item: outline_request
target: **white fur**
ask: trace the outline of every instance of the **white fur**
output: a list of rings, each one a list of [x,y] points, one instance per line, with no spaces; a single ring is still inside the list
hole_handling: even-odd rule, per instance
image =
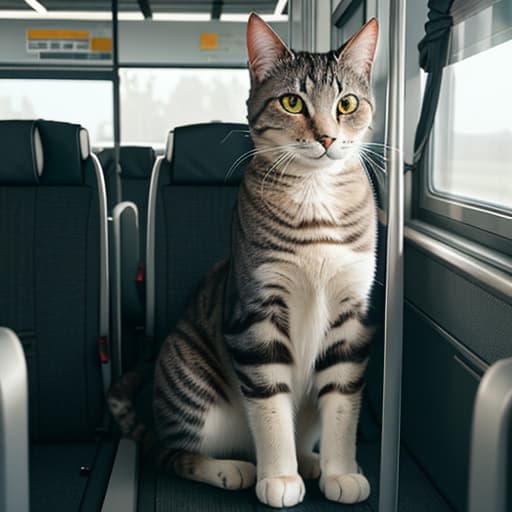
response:
[[[233,456],[243,456],[250,459],[254,459],[254,446],[242,403],[238,402],[233,405],[220,401],[219,404],[212,406],[208,412],[203,429],[203,437],[200,452],[206,455],[223,458]]]

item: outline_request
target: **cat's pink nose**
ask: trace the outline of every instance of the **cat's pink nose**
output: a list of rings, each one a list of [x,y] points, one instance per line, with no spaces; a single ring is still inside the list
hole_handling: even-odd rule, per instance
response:
[[[320,143],[323,145],[326,150],[330,149],[329,148],[336,139],[331,137],[326,136],[322,136],[320,139]]]

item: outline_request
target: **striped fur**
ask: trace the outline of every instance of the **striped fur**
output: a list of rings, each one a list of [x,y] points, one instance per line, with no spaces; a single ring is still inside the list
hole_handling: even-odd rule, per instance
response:
[[[160,445],[159,460],[161,467],[180,475],[229,489],[247,487],[257,481],[256,492],[261,502],[277,507],[296,505],[304,496],[302,477],[320,477],[320,486],[328,499],[348,503],[365,500],[370,487],[356,464],[355,439],[371,330],[364,322],[375,268],[376,214],[373,192],[358,158],[358,145],[371,122],[373,106],[369,85],[369,70],[376,40],[376,22],[370,22],[341,51],[324,54],[292,53],[262,20],[252,15],[248,29],[248,47],[252,84],[247,113],[257,151],[249,166],[240,190],[232,227],[232,247],[230,260],[219,263],[208,275],[195,300],[164,343],[156,363],[153,411]],[[144,432],[135,420],[133,407],[115,392],[110,402],[125,432]],[[300,115],[286,112],[279,99],[288,93],[300,96],[306,108]],[[352,115],[337,115],[337,102],[347,94],[357,95],[359,107]],[[313,447],[320,439],[320,455],[313,454]]]

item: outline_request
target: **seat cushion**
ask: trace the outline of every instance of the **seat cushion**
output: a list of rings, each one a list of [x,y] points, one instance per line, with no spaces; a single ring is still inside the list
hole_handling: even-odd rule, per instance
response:
[[[104,496],[114,459],[116,443],[110,439],[99,443],[91,442],[85,443],[39,444],[32,445],[30,449],[30,512],[71,512],[80,510],[84,511],[89,510],[94,511],[99,510]]]

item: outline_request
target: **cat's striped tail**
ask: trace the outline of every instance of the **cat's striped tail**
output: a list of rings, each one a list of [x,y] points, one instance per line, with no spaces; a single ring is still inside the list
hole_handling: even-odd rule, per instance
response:
[[[124,436],[133,440],[141,445],[143,453],[146,454],[154,447],[157,442],[157,438],[154,432],[149,429],[137,412],[135,405],[135,401],[136,397],[147,381],[144,372],[133,370],[122,375],[117,381],[112,384],[107,396],[107,402],[112,415]]]

